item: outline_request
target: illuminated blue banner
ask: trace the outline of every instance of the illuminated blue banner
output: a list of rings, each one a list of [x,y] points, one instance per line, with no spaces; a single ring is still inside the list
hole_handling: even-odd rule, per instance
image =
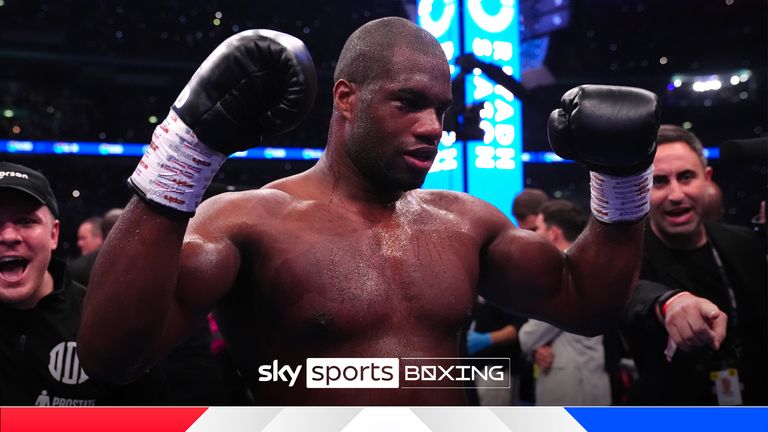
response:
[[[466,105],[482,103],[480,127],[485,133],[484,140],[467,143],[467,192],[493,204],[507,215],[511,217],[511,204],[514,197],[523,187],[522,161],[522,107],[520,102],[509,90],[494,82],[478,69],[466,76]],[[517,0],[465,0],[464,5],[464,51],[475,55],[479,61],[499,66],[506,73],[519,81],[521,77],[519,30],[519,12]]]
[[[458,74],[458,70],[455,66],[455,59],[461,54],[460,49],[460,29],[458,0],[422,0],[417,2],[417,9],[418,13],[417,24],[432,34],[438,41],[441,45],[448,61],[451,72],[452,80]]]
[[[459,0],[422,0],[417,2],[418,15],[417,20],[418,25],[428,31],[437,39],[444,51],[449,64],[452,80],[457,76],[459,71],[455,64],[455,60],[461,53],[460,37]],[[422,187],[428,189],[444,189],[465,192],[464,176],[465,166],[463,159],[463,143],[457,142],[455,132],[444,132],[438,148],[438,155]]]
[[[23,154],[42,154],[65,155],[120,156],[130,156],[139,157],[143,155],[148,144],[132,143],[81,142],[48,141],[0,140],[0,153]]]
[[[148,144],[132,143],[112,143],[4,140],[0,140],[0,153],[17,154],[52,155],[109,156],[126,156],[141,157],[145,151]],[[461,188],[449,187],[454,190],[463,190],[463,177],[457,176],[460,171],[460,167],[464,165],[464,158],[463,143],[455,141],[455,134],[445,133],[439,146],[438,155],[427,179],[434,175],[441,175],[450,172],[451,180],[445,182],[461,186]],[[320,159],[324,150],[319,148],[266,148],[258,147],[231,155],[232,158],[259,159],[312,160]],[[572,161],[562,159],[552,152],[525,152],[520,156],[523,163],[572,163]],[[718,159],[720,151],[717,147],[704,148],[704,154],[707,159]]]
[[[0,153],[19,154],[56,155],[103,156],[124,156],[141,157],[145,152],[148,144],[136,143],[75,142],[46,141],[0,140]],[[298,160],[318,160],[323,153],[323,149],[315,148],[288,148],[266,147],[257,147],[232,154],[229,158],[258,159]]]

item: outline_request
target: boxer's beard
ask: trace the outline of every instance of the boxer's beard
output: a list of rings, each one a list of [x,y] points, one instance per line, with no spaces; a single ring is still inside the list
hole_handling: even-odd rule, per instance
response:
[[[406,146],[398,142],[398,138],[394,133],[379,126],[370,109],[368,100],[362,100],[358,117],[350,133],[347,149],[348,156],[359,171],[369,182],[377,188],[389,192],[399,192],[419,188],[424,182],[427,173],[415,174],[405,166],[404,158],[402,153]]]

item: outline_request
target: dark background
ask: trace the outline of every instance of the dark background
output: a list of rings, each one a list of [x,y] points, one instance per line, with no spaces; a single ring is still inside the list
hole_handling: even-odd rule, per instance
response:
[[[130,142],[147,142],[154,126],[147,121],[151,115],[163,119],[176,95],[209,52],[229,35],[250,28],[268,28],[290,33],[305,41],[318,68],[319,92],[314,109],[301,128],[270,140],[264,145],[323,147],[331,110],[332,75],[337,55],[350,32],[369,20],[388,15],[407,16],[413,9],[409,1],[194,1],[0,0],[0,110],[13,109],[14,118],[0,117],[0,139]],[[768,11],[765,1],[755,0],[572,0],[570,26],[552,33],[545,64],[555,82],[532,89],[524,102],[524,150],[547,151],[545,123],[549,112],[558,105],[560,95],[577,84],[594,83],[639,86],[655,92],[661,97],[663,123],[681,124],[688,122],[707,147],[718,147],[728,139],[764,137],[768,134],[766,79],[766,26]],[[77,256],[74,233],[81,219],[124,205],[130,195],[123,184],[138,160],[130,157],[22,156],[0,155],[2,159],[15,161],[43,170],[51,181],[63,212],[60,255]],[[712,161],[715,180],[723,187],[728,222],[747,224],[767,190],[765,159],[751,158]],[[219,188],[250,188],[307,169],[312,162],[235,160],[227,162],[216,180]],[[525,164],[525,185],[543,188],[551,194],[587,204],[586,171],[573,164]],[[708,75],[749,68],[754,76],[738,90],[697,94],[666,90],[672,76],[679,73]],[[220,25],[213,24],[217,12],[221,12]]]

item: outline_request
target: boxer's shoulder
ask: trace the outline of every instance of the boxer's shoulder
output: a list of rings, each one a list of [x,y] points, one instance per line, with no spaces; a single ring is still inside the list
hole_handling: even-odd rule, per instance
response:
[[[465,208],[471,207],[475,201],[481,201],[475,197],[466,193],[446,190],[417,189],[409,192],[410,196],[417,198],[425,204],[436,208],[440,210],[454,212],[463,212]]]
[[[263,213],[272,213],[290,206],[294,198],[289,194],[283,191],[276,189],[256,189],[250,190],[224,193],[213,197],[203,202],[198,212],[200,217],[213,217],[218,219],[241,218],[246,214],[257,216]]]
[[[427,205],[432,207],[439,211],[446,212],[452,215],[470,221],[477,229],[496,227],[500,228],[512,223],[507,217],[493,205],[481,199],[467,193],[443,190],[422,190],[413,191],[411,193]]]
[[[190,222],[189,233],[206,233],[208,238],[212,237],[221,237],[232,238],[239,233],[261,226],[268,226],[279,221],[292,205],[295,199],[283,191],[271,189],[250,190],[224,193],[205,200],[198,209],[196,215]]]

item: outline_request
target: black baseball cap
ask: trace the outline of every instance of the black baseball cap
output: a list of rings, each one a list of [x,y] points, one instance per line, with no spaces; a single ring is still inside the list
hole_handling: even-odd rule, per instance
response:
[[[55,218],[58,219],[58,209],[57,202],[46,177],[37,171],[27,167],[13,163],[0,161],[0,188],[16,189],[33,197],[41,203],[49,208]]]

